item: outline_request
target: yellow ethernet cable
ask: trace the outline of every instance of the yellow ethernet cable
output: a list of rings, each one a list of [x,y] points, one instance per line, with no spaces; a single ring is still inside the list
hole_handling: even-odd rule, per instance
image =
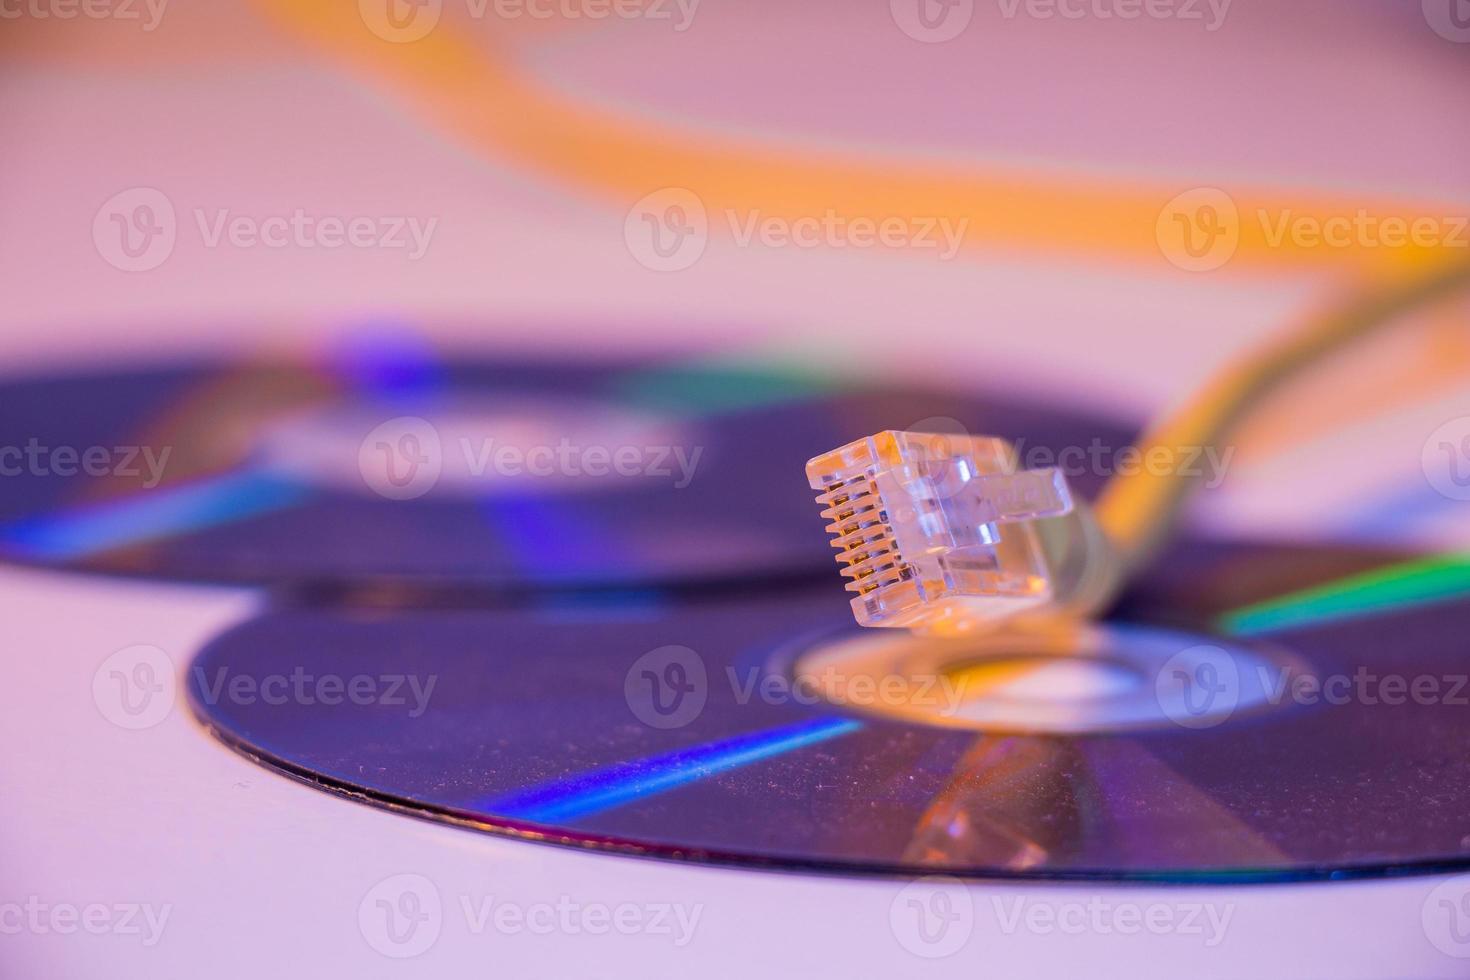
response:
[[[626,207],[661,187],[692,192],[710,213],[737,212],[796,220],[829,210],[842,218],[946,219],[963,231],[963,249],[1022,249],[1044,254],[1161,262],[1160,212],[1181,187],[1153,179],[1080,178],[999,163],[942,165],[901,155],[889,158],[791,146],[778,148],[610,111],[541,83],[517,61],[514,49],[483,20],[470,25],[449,17],[421,38],[386,38],[368,25],[356,4],[255,0],[255,5],[293,36],[362,73],[386,93],[419,109],[419,117],[484,154],[528,168],[540,177],[568,182]],[[1261,221],[1228,221],[1237,238],[1231,268],[1266,270],[1377,269],[1430,259],[1442,249],[1407,240],[1396,247],[1356,240],[1334,248],[1274,235]],[[1319,227],[1347,214],[1362,213],[1376,222],[1398,215],[1460,213],[1453,203],[1395,198],[1369,201],[1270,185],[1232,187],[1233,206],[1240,215],[1289,214]]]
[[[810,459],[806,468],[850,592],[854,616],[862,626],[904,628],[939,636],[964,634],[1016,621],[1076,619],[1104,612],[1129,577],[1148,562],[1167,538],[1196,482],[1181,474],[1139,474],[1116,478],[1103,490],[1095,512],[1071,494],[1064,474],[1055,469],[1018,470],[1013,450],[1003,439],[888,430]],[[1458,260],[1394,285],[1368,288],[1290,331],[1284,338],[1226,370],[1178,413],[1150,430],[1139,451],[1216,446],[1230,436],[1264,398],[1332,353],[1470,285],[1470,261]]]
[[[1452,297],[1470,286],[1470,259],[1431,262],[1422,272],[1371,283],[1286,330],[1280,339],[1251,354],[1220,373],[1181,409],[1148,431],[1140,444],[1145,452],[1156,447],[1217,446],[1229,439],[1267,398],[1338,351],[1396,325],[1406,324],[1410,315]],[[1166,540],[1197,481],[1178,474],[1134,474],[1113,479],[1104,489],[1097,503],[1097,517],[1104,531],[1114,543],[1125,566],[1122,573],[1131,574],[1149,561]]]
[[[771,216],[800,217],[821,206],[842,215],[947,216],[976,230],[962,244],[979,248],[1033,248],[1044,253],[1158,259],[1161,205],[1172,190],[1148,181],[1095,181],[1090,184],[995,165],[974,173],[902,160],[852,159],[839,154],[768,149],[740,142],[716,145],[707,135],[618,116],[536,84],[496,38],[446,25],[417,39],[385,36],[350,5],[255,0],[277,23],[316,48],[364,71],[384,89],[420,108],[424,118],[476,148],[625,202],[662,186],[688,189],[713,210],[758,209]],[[1060,484],[1052,502],[1063,511],[1032,516],[997,510],[989,543],[966,531],[951,547],[931,524],[974,517],[956,500],[892,540],[888,560],[861,547],[863,535],[839,544],[860,623],[946,632],[971,630],[1022,615],[1087,617],[1106,608],[1124,582],[1163,544],[1193,486],[1183,475],[1121,477],[1105,489],[1094,514]],[[1439,261],[1447,249],[1409,241],[1397,248],[1360,240],[1341,250],[1272,236],[1260,222],[1238,222],[1234,263],[1246,267],[1295,270],[1337,267],[1354,276],[1389,275],[1392,284],[1367,289],[1224,374],[1181,412],[1152,430],[1143,447],[1211,446],[1228,437],[1265,396],[1328,353],[1463,285],[1470,277],[1464,262],[1422,275],[1417,271]],[[1441,206],[1413,207],[1402,201],[1359,202],[1257,186],[1240,188],[1233,196],[1241,214],[1295,214],[1321,224],[1347,212],[1445,214]],[[828,494],[842,478],[873,480],[879,471],[843,470],[842,449],[815,459],[807,469],[841,538],[852,522]],[[912,469],[920,443],[891,432],[889,455]],[[976,471],[1005,448],[974,448]],[[1047,477],[1028,473],[1011,488],[1039,487]],[[877,443],[853,453],[873,455],[869,468],[885,464]],[[931,561],[953,547],[953,562]],[[923,493],[923,479],[902,491]],[[982,514],[994,501],[967,508]]]

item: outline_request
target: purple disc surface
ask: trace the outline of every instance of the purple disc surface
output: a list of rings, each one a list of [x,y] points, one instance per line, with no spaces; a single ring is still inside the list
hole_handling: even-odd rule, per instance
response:
[[[1399,560],[1385,554],[1194,542],[1176,547],[1136,588],[1106,626],[1122,645],[1165,642],[1168,656],[1129,703],[1162,705],[1161,723],[1126,730],[1071,733],[967,730],[895,720],[809,696],[791,685],[792,665],[805,649],[858,633],[837,583],[690,594],[616,591],[497,604],[489,596],[395,592],[319,594],[245,622],[209,644],[186,671],[195,713],[220,739],[265,764],[333,792],[416,815],[529,839],[678,859],[846,872],[1201,881],[1316,878],[1429,871],[1461,866],[1470,858],[1464,815],[1470,804],[1470,730],[1463,647],[1470,597],[1444,591],[1410,597],[1426,572],[1407,573],[1389,589],[1333,592],[1334,581]],[[1247,711],[1244,691],[1255,684],[1261,701]]]
[[[463,583],[502,589],[650,586],[829,576],[834,568],[803,468],[806,458],[885,427],[953,427],[1020,440],[1028,452],[1129,444],[1127,426],[985,397],[871,384],[774,367],[635,361],[410,359],[400,354],[316,364],[192,365],[0,383],[0,466],[0,559],[74,570],[139,575],[180,581],[279,584],[403,581]],[[1079,492],[1093,492],[1101,474],[1073,473]]]

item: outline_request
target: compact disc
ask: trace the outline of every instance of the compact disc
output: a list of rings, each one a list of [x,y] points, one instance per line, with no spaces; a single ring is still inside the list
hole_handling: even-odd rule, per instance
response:
[[[312,581],[443,580],[501,587],[648,585],[831,574],[831,558],[801,469],[808,456],[889,425],[1005,434],[1030,449],[1128,445],[1125,427],[1039,407],[1026,408],[975,397],[875,385],[784,369],[698,362],[597,362],[410,358],[395,356],[292,365],[190,366],[12,381],[0,386],[0,556],[11,561],[193,581],[280,584]],[[1076,482],[1085,493],[1099,478],[1079,471]]]
[[[1334,877],[1443,869],[1470,861],[1470,720],[1463,629],[1470,610],[1470,566],[1365,553],[1198,543],[1177,547],[1132,594],[1116,618],[1061,641],[980,645],[944,658],[888,655],[906,634],[858,630],[836,585],[680,596],[654,591],[567,595],[494,605],[492,596],[385,590],[279,607],[218,637],[187,668],[194,711],[217,736],[251,757],[331,791],[421,816],[526,838],[656,856],[776,867],[891,873],[1200,880]]]

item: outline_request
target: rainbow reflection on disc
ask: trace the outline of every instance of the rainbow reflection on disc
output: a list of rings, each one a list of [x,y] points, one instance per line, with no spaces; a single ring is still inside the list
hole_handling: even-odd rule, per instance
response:
[[[1002,405],[994,399],[851,381],[781,367],[688,361],[406,358],[396,351],[375,361],[190,366],[16,380],[0,384],[0,445],[35,457],[0,483],[0,559],[67,569],[140,575],[180,581],[285,584],[412,580],[483,585],[502,589],[643,586],[831,576],[831,560],[801,472],[809,455],[885,426],[948,423],[1025,440],[1031,446],[1127,445],[1127,428],[1046,408]],[[1082,474],[1078,487],[1088,493],[1099,481]]]
[[[324,789],[424,817],[530,839],[684,860],[854,872],[1195,881],[1319,878],[1442,870],[1470,864],[1470,716],[1462,640],[1470,610],[1470,562],[1442,558],[1395,563],[1383,554],[1192,542],[1176,547],[1103,626],[1113,670],[1075,672],[1059,695],[1072,709],[1058,721],[1022,710],[1043,703],[1062,663],[996,664],[978,674],[1004,709],[942,726],[871,710],[851,684],[841,706],[791,682],[804,654],[857,634],[842,595],[828,584],[691,597],[656,591],[583,594],[497,606],[484,596],[403,591],[284,606],[234,628],[208,645],[187,671],[193,710],[218,737],[251,757]],[[905,698],[947,697],[945,677],[898,676],[930,685],[902,689]],[[276,678],[303,678],[297,694],[261,697]],[[1130,658],[1130,646],[1148,641],[1146,656]],[[878,684],[865,697],[898,697]],[[988,694],[965,691],[973,706]]]

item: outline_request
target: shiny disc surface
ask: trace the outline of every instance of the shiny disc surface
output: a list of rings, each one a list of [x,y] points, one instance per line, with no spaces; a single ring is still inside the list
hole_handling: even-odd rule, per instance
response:
[[[435,819],[542,840],[673,858],[840,871],[1194,880],[1306,878],[1395,873],[1459,866],[1470,856],[1470,726],[1462,640],[1470,606],[1461,570],[1381,555],[1245,545],[1193,544],[1176,548],[1105,627],[1115,646],[1102,685],[1092,692],[1056,687],[1058,662],[989,664],[928,678],[933,698],[971,676],[965,697],[1024,702],[1091,697],[1090,716],[1105,716],[1110,697],[1134,712],[1155,703],[1153,722],[1093,731],[1026,730],[1024,710],[996,731],[928,725],[869,711],[875,698],[920,696],[918,688],[851,688],[843,705],[790,683],[802,652],[856,632],[840,590],[826,586],[699,596],[619,592],[491,606],[485,597],[380,593],[281,607],[220,636],[186,670],[195,713],[225,741],[259,760],[327,789]],[[1148,639],[1149,655],[1130,666],[1129,647]]]

